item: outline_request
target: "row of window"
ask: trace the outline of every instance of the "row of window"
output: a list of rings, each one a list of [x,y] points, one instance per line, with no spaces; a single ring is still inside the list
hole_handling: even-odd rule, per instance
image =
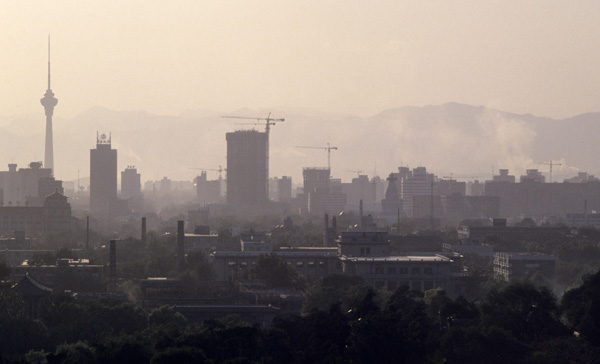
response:
[[[425,268],[417,267],[410,267],[410,273],[413,275],[418,275],[422,274],[431,275],[433,274],[433,267],[423,267]],[[387,274],[392,275],[399,274],[404,275],[409,273],[409,268],[407,267],[387,267]],[[375,267],[375,274],[384,274],[384,267]]]
[[[294,262],[290,261],[286,261],[287,264],[296,268],[302,268],[306,267],[311,268],[319,267],[321,268],[325,266],[325,261],[317,261],[319,262],[311,261],[306,262],[302,261],[298,261]],[[249,263],[244,261],[243,262],[227,261],[227,267],[231,269],[238,268],[238,267],[244,269],[248,267]],[[249,265],[255,265],[255,261],[251,261]]]

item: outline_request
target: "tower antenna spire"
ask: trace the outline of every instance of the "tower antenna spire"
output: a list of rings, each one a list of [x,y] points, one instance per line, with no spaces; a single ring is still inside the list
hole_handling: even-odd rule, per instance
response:
[[[50,61],[50,34],[48,34],[48,90],[52,89],[51,88],[51,78]]]

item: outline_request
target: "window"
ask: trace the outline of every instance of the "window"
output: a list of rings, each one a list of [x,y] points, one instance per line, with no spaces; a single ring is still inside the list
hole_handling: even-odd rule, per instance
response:
[[[434,285],[432,281],[425,281],[424,284],[424,290],[429,290],[434,288]]]
[[[365,253],[365,249],[364,248],[360,248],[360,255],[364,255]]]
[[[242,268],[247,268],[248,264],[248,263],[244,261],[245,262],[241,262],[240,264]]]
[[[370,255],[370,248],[366,248],[366,254],[369,255]]]
[[[427,267],[423,268],[423,273],[426,274],[430,275],[433,274],[433,268],[431,267]]]
[[[385,282],[383,281],[376,281],[375,283],[375,287],[378,289],[383,289],[384,287]]]
[[[314,261],[311,261],[307,262],[308,269],[309,268],[315,268],[315,263]]]
[[[236,266],[236,262],[232,261],[230,261],[227,264],[229,269],[230,268],[235,268]]]
[[[299,261],[297,262],[296,263],[296,268],[303,268],[304,266],[304,262],[300,261]]]
[[[394,267],[388,267],[387,272],[387,274],[396,274],[396,268]]]
[[[376,267],[375,269],[375,273],[378,274],[383,274],[384,270],[383,267]]]
[[[420,274],[420,268],[418,267],[413,267],[411,271],[413,275],[417,275]]]
[[[405,267],[401,267],[398,269],[399,273],[400,274],[408,274],[408,268]]]

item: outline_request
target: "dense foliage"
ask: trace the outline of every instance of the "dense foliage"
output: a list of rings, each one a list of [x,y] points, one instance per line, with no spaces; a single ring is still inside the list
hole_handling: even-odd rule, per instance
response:
[[[483,359],[489,363],[594,363],[600,355],[600,308],[600,272],[579,287],[569,291],[559,303],[548,289],[525,283],[516,283],[490,292],[481,303],[473,303],[462,297],[452,300],[441,290],[431,290],[423,294],[402,288],[390,294],[370,289],[360,278],[336,275],[325,277],[309,288],[302,315],[278,316],[268,328],[249,325],[236,316],[214,321],[205,321],[203,326],[191,325],[183,316],[166,305],[146,312],[136,305],[114,300],[80,301],[65,295],[53,296],[44,303],[40,320],[32,320],[25,315],[21,299],[8,291],[0,291],[0,350],[3,362],[56,363],[310,363],[480,363]]]

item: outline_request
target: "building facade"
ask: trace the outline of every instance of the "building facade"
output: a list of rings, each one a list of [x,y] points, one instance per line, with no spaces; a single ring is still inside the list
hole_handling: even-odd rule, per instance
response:
[[[117,200],[117,150],[111,148],[111,139],[110,135],[103,134],[97,137],[96,149],[90,149],[90,210],[93,215],[106,217],[110,216],[111,209],[111,205],[115,205]]]
[[[268,139],[267,134],[253,130],[245,130],[226,134],[227,146],[227,203],[232,206],[246,209],[250,209],[264,205],[268,202],[268,146],[267,148]]]

